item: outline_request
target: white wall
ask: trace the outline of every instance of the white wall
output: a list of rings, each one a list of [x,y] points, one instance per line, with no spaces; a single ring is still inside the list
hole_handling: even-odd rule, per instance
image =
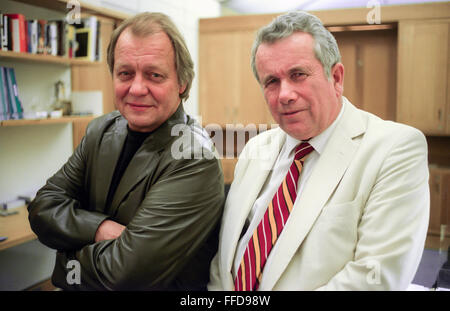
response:
[[[72,142],[72,128],[71,124],[51,124],[49,125],[35,125],[7,127],[0,128],[0,202],[14,199],[19,195],[35,191],[44,185],[46,180],[54,174],[67,160],[71,154],[73,149]]]
[[[141,0],[136,0],[140,3],[138,8],[139,12],[149,11],[156,12],[161,12],[167,14],[172,19],[183,35],[185,39],[195,66],[195,78],[191,89],[189,98],[184,105],[185,111],[193,116],[198,115],[198,56],[198,21],[200,18],[213,17],[219,17],[221,11],[220,4],[215,0],[186,0],[182,1],[178,0],[149,1]]]
[[[200,18],[217,17],[221,15],[221,8],[218,0],[161,0],[157,1],[139,0],[89,0],[88,2],[96,5],[103,6],[108,8],[122,11],[131,15],[140,12],[150,11],[151,12],[160,12],[165,14],[172,18],[172,19],[183,35],[185,39],[194,62],[196,75],[191,89],[189,98],[184,105],[186,112],[194,116],[198,115],[198,21]]]

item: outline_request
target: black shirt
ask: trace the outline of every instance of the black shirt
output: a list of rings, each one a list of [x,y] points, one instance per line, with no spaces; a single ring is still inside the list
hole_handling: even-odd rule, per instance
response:
[[[107,198],[106,206],[109,211],[110,206],[116,190],[125,171],[131,160],[144,141],[152,132],[137,132],[130,129],[127,124],[128,132],[122,151],[115,169],[113,177],[110,186]]]

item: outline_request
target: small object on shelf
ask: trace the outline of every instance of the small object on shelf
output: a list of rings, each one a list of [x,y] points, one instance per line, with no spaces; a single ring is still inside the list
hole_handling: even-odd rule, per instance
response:
[[[38,111],[34,112],[27,112],[25,115],[25,119],[46,119],[48,116],[48,112],[46,111]]]
[[[50,112],[50,118],[61,118],[63,115],[63,110],[61,109],[59,110],[55,110]]]
[[[65,85],[63,81],[59,80],[54,84],[55,96],[55,101],[53,105],[53,109],[56,110],[61,110],[63,116],[70,116],[72,112],[72,107],[71,103],[66,97],[65,89]]]

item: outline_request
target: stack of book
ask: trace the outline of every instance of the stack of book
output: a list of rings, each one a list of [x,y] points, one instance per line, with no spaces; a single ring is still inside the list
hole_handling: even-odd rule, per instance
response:
[[[0,34],[1,50],[8,51],[21,52],[37,54],[43,54],[73,58],[79,58],[91,61],[99,61],[99,36],[100,24],[97,18],[93,16],[81,19],[78,23],[70,23],[65,20],[27,20],[23,14],[18,13],[8,14],[0,12]]]
[[[17,119],[23,119],[23,109],[22,104],[19,98],[17,83],[14,69],[7,67],[0,67],[0,120]]]

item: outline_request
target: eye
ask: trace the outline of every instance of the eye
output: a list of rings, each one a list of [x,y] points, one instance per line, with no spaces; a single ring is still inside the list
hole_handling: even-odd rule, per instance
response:
[[[278,81],[276,78],[270,78],[272,79],[268,79],[266,82],[265,80],[264,87],[268,87],[274,84]]]
[[[119,71],[117,74],[117,75],[120,80],[124,80],[128,79],[131,75],[131,72],[127,71],[123,70],[125,71]]]
[[[297,80],[302,79],[306,77],[306,74],[302,72],[295,72],[293,73],[292,73],[291,77],[293,80]]]
[[[163,75],[156,72],[152,72],[148,74],[151,80],[158,82],[162,81],[163,79],[164,81],[164,77]]]

